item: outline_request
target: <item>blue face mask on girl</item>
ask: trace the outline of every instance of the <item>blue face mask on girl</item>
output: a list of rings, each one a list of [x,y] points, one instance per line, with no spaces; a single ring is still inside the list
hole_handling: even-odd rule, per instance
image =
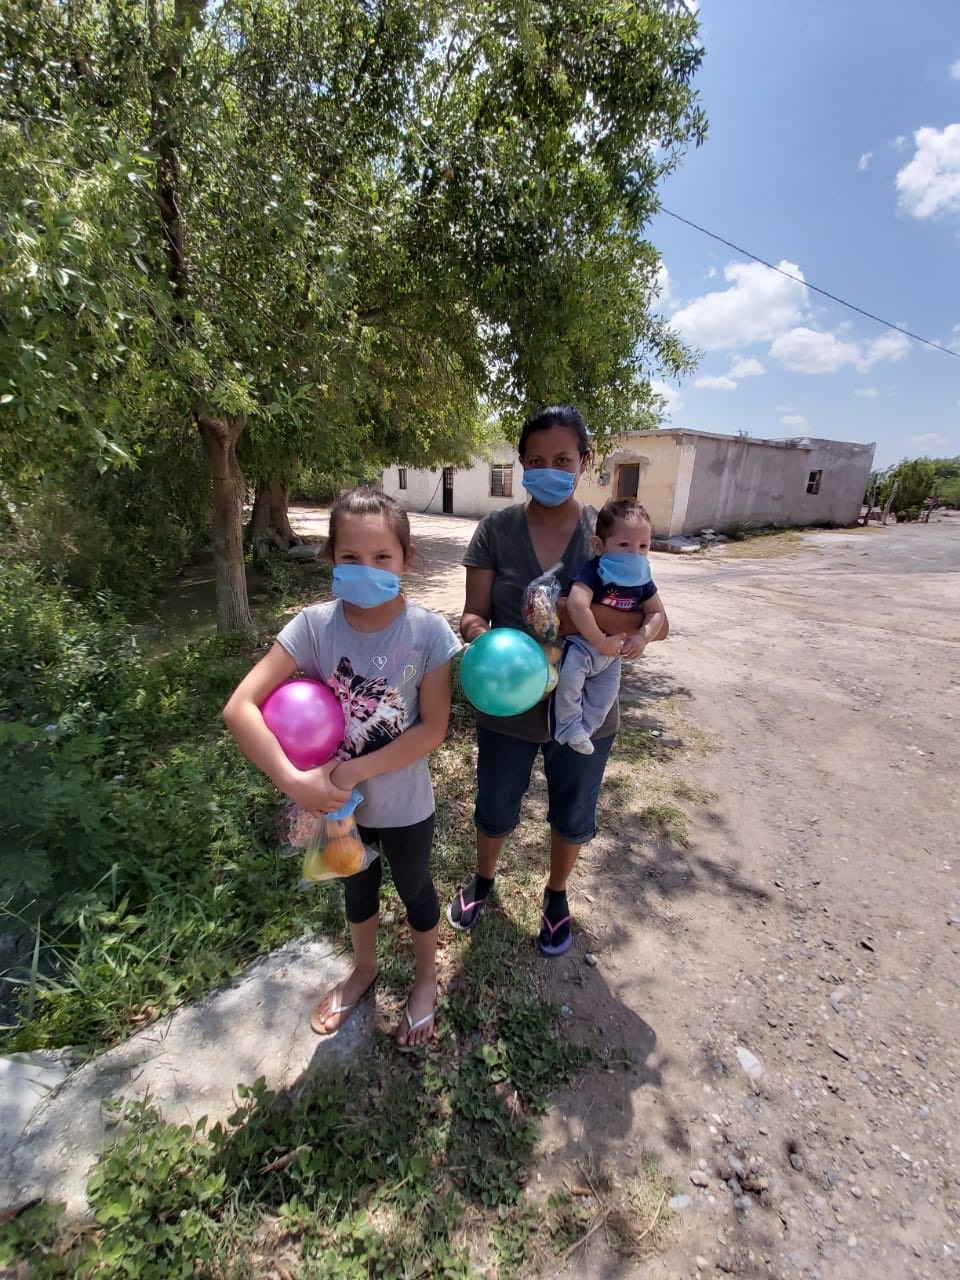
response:
[[[390,601],[399,594],[400,580],[397,574],[386,570],[354,564],[335,565],[332,577],[332,591],[335,596],[360,608],[372,608]]]
[[[598,574],[604,584],[614,583],[621,586],[630,587],[643,586],[652,581],[652,574],[648,559],[642,555],[627,552],[607,553],[599,557]]]
[[[522,485],[532,498],[544,507],[554,507],[560,505],[571,497],[574,491],[578,473],[550,468],[536,468],[523,471]]]

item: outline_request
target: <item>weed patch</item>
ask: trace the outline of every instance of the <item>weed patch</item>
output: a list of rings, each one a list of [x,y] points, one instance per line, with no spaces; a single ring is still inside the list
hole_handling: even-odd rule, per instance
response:
[[[122,1117],[123,1136],[103,1155],[88,1184],[94,1226],[64,1229],[58,1214],[42,1204],[26,1211],[0,1230],[0,1265],[28,1262],[32,1275],[52,1278],[121,1275],[156,1280],[175,1275],[230,1276],[267,1274],[279,1258],[294,1256],[302,1275],[339,1277],[472,1276],[483,1266],[502,1276],[515,1274],[531,1258],[535,1235],[552,1229],[551,1214],[525,1202],[523,1191],[536,1137],[534,1118],[546,1106],[548,1094],[586,1064],[590,1053],[559,1038],[556,1010],[531,999],[500,1002],[479,1025],[464,1003],[451,1002],[444,1011],[442,1040],[417,1070],[408,1070],[388,1046],[380,1045],[368,1059],[340,1074],[317,1076],[290,1094],[272,1095],[262,1084],[239,1090],[240,1106],[226,1124],[176,1127],[164,1123],[145,1106],[129,1106]]]
[[[600,1225],[617,1248],[632,1249],[629,1223],[645,1221],[640,1185],[596,1182],[600,1198],[590,1210],[576,1197],[558,1194],[539,1203],[527,1193],[539,1119],[555,1089],[595,1064],[594,1046],[569,1042],[556,1008],[540,997],[542,978],[531,939],[537,931],[543,878],[544,794],[535,782],[522,824],[508,843],[483,928],[468,937],[444,937],[440,958],[439,1038],[423,1056],[399,1060],[388,1035],[378,1036],[369,1054],[338,1075],[316,1075],[285,1095],[239,1090],[240,1106],[224,1125],[176,1128],[140,1105],[115,1118],[117,1139],[101,1158],[88,1188],[93,1224],[66,1226],[56,1206],[34,1205],[0,1228],[0,1264],[37,1277],[125,1276],[149,1280],[181,1275],[229,1280],[288,1274],[301,1278],[515,1276],[555,1267]],[[0,602],[0,641],[45,655],[39,676],[10,662],[5,679],[16,719],[0,723],[8,753],[5,822],[15,833],[15,859],[1,868],[7,927],[18,927],[29,944],[23,964],[5,980],[18,997],[4,1049],[68,1045],[94,1051],[220,985],[254,957],[308,931],[346,941],[340,891],[329,885],[302,896],[292,891],[291,864],[278,858],[278,799],[271,785],[240,756],[220,725],[220,706],[256,654],[211,640],[147,661],[116,619],[79,612],[63,597],[37,599],[32,613],[15,593]],[[473,715],[456,682],[450,733],[431,761],[437,799],[436,874],[443,901],[473,868]],[[639,786],[652,822],[678,821],[653,794],[672,756],[691,745],[668,706],[663,725],[626,719],[602,798],[606,812],[636,810]],[[378,944],[381,992],[402,1009],[414,961],[402,905],[386,879]],[[266,602],[278,620],[320,589],[327,569],[274,573]],[[668,804],[698,803],[698,794],[676,784]]]
[[[725,531],[730,541],[710,548],[707,553],[711,556],[719,555],[723,558],[777,558],[795,553],[804,547],[803,532],[795,529],[753,528],[742,526]]]
[[[665,838],[674,844],[684,846],[688,845],[688,833],[686,813],[677,805],[662,800],[643,807],[640,812],[640,820],[649,829],[657,835]]]

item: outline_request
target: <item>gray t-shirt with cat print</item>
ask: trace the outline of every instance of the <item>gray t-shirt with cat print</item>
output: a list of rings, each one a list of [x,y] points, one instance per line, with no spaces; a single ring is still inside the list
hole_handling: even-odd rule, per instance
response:
[[[277,640],[307,677],[325,682],[336,694],[344,710],[346,730],[339,758],[351,759],[386,745],[419,719],[419,686],[424,675],[447,663],[462,646],[442,616],[409,601],[400,615],[381,632],[357,632],[346,620],[340,600],[308,606],[280,631]],[[364,797],[355,814],[359,824],[374,828],[412,825],[429,817],[435,809],[431,778],[426,758],[421,758],[399,770],[368,779],[360,787]]]

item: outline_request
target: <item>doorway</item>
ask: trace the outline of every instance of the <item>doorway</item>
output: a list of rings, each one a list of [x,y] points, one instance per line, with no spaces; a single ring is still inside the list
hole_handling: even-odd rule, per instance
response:
[[[616,482],[616,498],[634,498],[638,497],[640,463],[622,464],[617,467]]]
[[[443,469],[442,482],[442,512],[449,515],[453,515],[453,499],[454,467],[446,467]]]

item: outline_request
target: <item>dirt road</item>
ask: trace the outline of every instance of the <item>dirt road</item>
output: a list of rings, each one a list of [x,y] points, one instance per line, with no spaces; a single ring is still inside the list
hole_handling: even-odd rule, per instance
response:
[[[956,1096],[960,1051],[960,888],[957,881],[960,760],[960,517],[924,525],[810,534],[775,558],[744,557],[740,545],[691,558],[653,555],[655,577],[671,614],[672,638],[652,649],[625,682],[626,725],[655,743],[659,760],[641,774],[613,761],[604,802],[604,831],[582,857],[571,900],[580,931],[569,955],[544,964],[544,983],[575,1029],[611,1045],[611,1071],[559,1096],[545,1125],[534,1192],[608,1164],[627,1177],[649,1153],[672,1174],[678,1191],[665,1251],[642,1263],[614,1255],[601,1228],[571,1257],[566,1274],[593,1277],[691,1277],[719,1272],[746,1277],[898,1278],[951,1276],[960,1270],[960,1110]],[[475,522],[443,517],[414,517],[420,560],[412,595],[452,616],[460,612],[463,577],[458,560]],[[642,822],[647,785],[684,802],[688,833]],[[626,808],[616,800],[630,785],[640,789]]]

